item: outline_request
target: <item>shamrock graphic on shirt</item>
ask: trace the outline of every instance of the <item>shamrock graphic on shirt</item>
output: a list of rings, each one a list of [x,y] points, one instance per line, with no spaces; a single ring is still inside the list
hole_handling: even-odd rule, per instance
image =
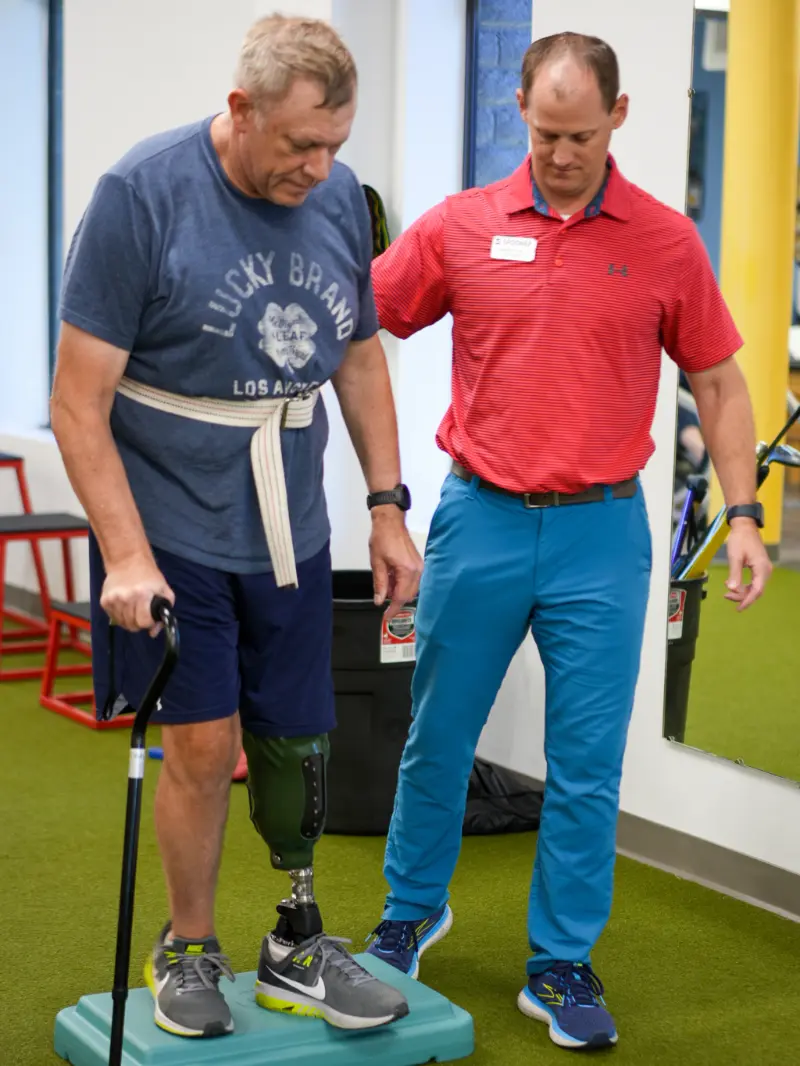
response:
[[[258,347],[267,354],[278,367],[296,370],[304,367],[313,356],[317,347],[312,339],[319,327],[298,303],[292,303],[283,308],[278,303],[270,302],[258,327],[262,337]]]

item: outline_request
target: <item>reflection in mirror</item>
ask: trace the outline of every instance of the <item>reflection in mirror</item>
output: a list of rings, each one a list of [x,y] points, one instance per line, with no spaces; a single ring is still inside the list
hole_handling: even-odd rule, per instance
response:
[[[669,606],[667,668],[663,734],[667,739],[789,779],[800,782],[800,729],[797,716],[800,657],[795,627],[800,594],[800,292],[798,283],[800,247],[790,268],[795,274],[792,322],[788,337],[786,363],[788,383],[785,420],[770,429],[770,440],[760,442],[753,462],[758,464],[759,478],[782,477],[783,483],[781,543],[771,546],[776,565],[766,593],[755,607],[740,614],[724,597],[727,568],[724,513],[710,495],[711,469],[689,384],[684,375],[679,378],[672,527],[672,580]],[[725,14],[698,11],[696,21],[687,205],[719,277],[725,87]]]
[[[783,527],[776,566],[764,597],[755,608],[741,614],[724,597],[727,568],[724,546],[714,549],[725,532],[724,511],[708,514],[707,455],[695,463],[692,454],[697,432],[682,436],[687,426],[696,431],[700,428],[693,419],[691,394],[681,390],[676,448],[671,567],[673,576],[669,602],[667,677],[664,718],[664,737],[787,778],[800,781],[800,730],[797,723],[797,638],[793,622],[800,596],[800,405],[792,392],[787,395],[787,427],[780,442],[759,442],[757,457],[760,483],[780,466],[784,477]],[[791,375],[800,378],[800,365]],[[793,383],[800,394],[800,380]]]

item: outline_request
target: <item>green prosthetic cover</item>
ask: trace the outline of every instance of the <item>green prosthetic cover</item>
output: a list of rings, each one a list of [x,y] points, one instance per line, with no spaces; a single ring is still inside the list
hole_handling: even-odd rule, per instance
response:
[[[248,785],[251,821],[269,847],[272,867],[283,870],[296,870],[312,865],[314,844],[321,836],[324,828],[326,805],[326,766],[329,754],[329,741],[327,735],[298,738],[256,737],[243,729],[243,743],[248,765]]]

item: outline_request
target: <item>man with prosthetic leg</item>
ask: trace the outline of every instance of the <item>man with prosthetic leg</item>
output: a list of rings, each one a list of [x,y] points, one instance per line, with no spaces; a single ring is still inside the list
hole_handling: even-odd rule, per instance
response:
[[[182,653],[151,721],[161,726],[164,756],[155,799],[154,817],[170,912],[145,968],[157,1026],[184,1037],[223,1036],[234,1024],[219,981],[235,979],[215,931],[215,899],[232,776],[243,746],[248,760],[251,819],[277,869],[286,872],[286,898],[265,919],[255,996],[261,1006],[355,1029],[383,1025],[407,1013],[405,997],[361,968],[337,938],[327,935],[313,892],[313,847],[324,829],[327,735],[335,724],[331,656],[333,602],[329,522],[322,480],[328,425],[320,388],[331,381],[372,498],[370,548],[377,603],[388,601],[391,615],[416,595],[422,563],[404,525],[409,496],[401,482],[395,411],[371,288],[372,233],[364,192],[351,170],[334,160],[354,121],[357,77],[352,57],[328,23],[275,16],[257,22],[245,38],[227,110],[137,144],[100,178],[71,244],[61,295],[62,326],[51,406],[51,424],[73,487],[89,518],[94,687],[98,709],[114,696],[137,706],[161,659],[161,639],[149,613],[153,595],[175,604]],[[109,620],[115,624],[114,678],[109,682]]]

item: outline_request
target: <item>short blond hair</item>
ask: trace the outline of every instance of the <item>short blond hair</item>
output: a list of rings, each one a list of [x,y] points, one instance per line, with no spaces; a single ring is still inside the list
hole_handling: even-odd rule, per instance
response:
[[[257,21],[248,31],[241,48],[235,74],[237,86],[246,91],[256,105],[280,102],[289,93],[292,83],[299,78],[305,78],[319,83],[324,93],[323,107],[335,109],[351,102],[357,85],[357,73],[353,56],[331,25],[322,20],[271,15]]]

